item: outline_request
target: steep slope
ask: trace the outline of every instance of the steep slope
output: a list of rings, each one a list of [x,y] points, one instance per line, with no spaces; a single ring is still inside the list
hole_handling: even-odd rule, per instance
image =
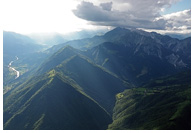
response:
[[[98,104],[90,97],[83,92],[81,87],[72,80],[67,77],[60,74],[53,70],[48,73],[44,75],[30,80],[19,87],[8,96],[4,97],[4,129],[38,129],[42,129],[46,130],[51,129],[59,130],[70,129],[106,129],[108,124],[111,122],[111,118],[102,107]]]
[[[176,130],[191,130],[191,76],[189,71],[172,76],[155,80],[140,88],[134,88],[129,90],[125,90],[124,92],[117,94],[117,100],[116,104],[114,108],[113,119],[113,123],[109,125],[109,129],[138,129],[145,130],[158,129],[167,130],[171,129]]]
[[[142,30],[132,29],[127,29],[118,27],[112,30],[101,36],[96,36],[92,38],[88,38],[84,39],[69,41],[69,42],[57,45],[47,50],[48,53],[53,53],[57,51],[61,48],[68,45],[78,49],[84,50],[88,50],[106,42],[110,42],[116,44],[120,46],[129,48],[131,53],[136,54],[141,54],[152,55],[161,59],[165,59],[171,64],[178,68],[190,68],[190,60],[191,52],[189,52],[191,48],[190,47],[191,42],[189,38],[183,40],[179,40],[174,38],[172,38],[166,35],[162,35],[155,32],[146,32]]]
[[[169,64],[168,60],[164,57],[169,55],[173,52],[166,50],[163,48],[158,49],[156,45],[152,47],[146,44],[142,44],[141,48],[139,48],[136,53],[136,47],[134,48],[129,47],[108,42],[106,42],[92,49],[87,51],[88,57],[89,57],[96,63],[102,66],[112,72],[116,74],[121,78],[126,81],[131,82],[138,85],[139,83],[148,81],[150,79],[166,75],[171,74],[177,71],[175,67],[170,63]],[[152,51],[150,52],[148,54],[148,51]]]
[[[190,38],[188,38],[181,40],[176,39],[153,32],[146,32],[141,30],[133,29],[116,28],[111,31],[106,33],[103,37],[107,42],[105,42],[91,49],[87,50],[86,55],[97,64],[102,66],[112,72],[116,74],[121,78],[126,81],[131,82],[137,85],[140,83],[149,81],[151,79],[167,75],[186,70],[191,68],[191,43]]]
[[[118,75],[122,79],[135,84],[138,84],[160,76],[168,75],[191,68],[191,42],[189,38],[182,40],[180,40],[166,36],[153,32],[146,32],[141,30],[133,29],[126,29],[118,27],[108,32],[102,36],[96,36],[92,38],[70,41],[66,43],[58,45],[48,50],[53,52],[52,50],[56,51],[60,47],[67,45],[80,49],[89,49],[85,52],[80,53],[86,56],[99,65]]]
[[[70,46],[65,46],[49,57],[42,63],[37,72],[39,74],[43,74],[45,72],[50,70],[60,64],[65,60],[75,55],[80,54],[83,52],[81,51],[76,49]]]
[[[183,52],[182,48],[185,47],[185,44],[182,45],[182,43],[186,42],[187,43],[186,45],[190,43],[189,38],[182,40],[181,40],[174,38],[169,37],[171,36],[163,35],[159,34],[155,32],[146,32],[142,30],[134,29],[127,29],[118,27],[108,32],[103,35],[99,36],[94,36],[93,38],[89,38],[76,40],[70,41],[62,44],[56,45],[46,51],[52,53],[53,53],[57,51],[61,48],[68,45],[73,47],[77,49],[86,50],[90,49],[97,46],[102,43],[107,42],[111,42],[116,44],[123,45],[129,47],[134,48],[134,47],[138,49],[140,48],[142,44],[148,44],[152,46],[150,47],[156,47],[160,49],[162,47],[166,48],[164,49],[172,50],[175,52],[177,48]],[[144,51],[148,50],[149,54],[150,53],[149,49],[145,49]],[[185,41],[183,40],[187,40],[187,42]]]
[[[184,60],[182,55],[179,54],[183,53],[188,57],[190,57],[190,50],[191,42],[189,38],[183,40],[179,40],[174,38],[172,38],[166,35],[162,35],[154,32],[146,32],[142,30],[132,29],[128,30],[123,28],[118,27],[111,31],[105,34],[104,37],[107,41],[112,42],[116,44],[123,45],[127,47],[129,47],[133,49],[134,54],[139,52],[143,52],[149,55],[152,55],[160,57],[158,58],[167,57],[164,55],[169,54],[169,50],[171,52],[171,56],[168,58],[171,58],[167,61],[177,67],[186,67],[190,68],[189,64],[190,63],[182,60]]]
[[[62,62],[53,69],[42,75],[33,77],[13,90],[4,95],[4,129],[106,129],[107,125],[111,123],[111,118],[112,112],[115,102],[115,95],[120,92],[130,87],[130,85],[120,79],[115,75],[109,72],[103,68],[94,64],[88,59],[80,55],[75,55],[67,59]],[[19,119],[23,122],[18,122]]]
[[[181,58],[182,56],[182,62],[186,62],[187,66],[185,67],[191,68],[191,37],[189,37],[180,41],[182,42],[180,43],[175,47],[172,49],[177,53],[178,53]]]
[[[115,95],[119,92],[120,92],[129,87],[131,87],[132,86],[125,82],[120,79],[115,75],[100,67],[92,63],[91,61],[80,55],[76,55],[71,58],[70,59],[65,61],[56,68],[56,70],[71,78],[72,79],[83,88],[83,91],[91,97],[97,102],[111,114],[112,114],[112,110],[114,106],[115,100]]]
[[[102,36],[96,36],[92,38],[85,39],[72,41],[60,45],[60,47],[67,45],[77,48],[82,49],[87,45],[90,49],[86,51],[79,51],[72,48],[68,51],[65,51],[66,48],[61,49],[53,56],[53,58],[48,59],[57,62],[58,59],[60,63],[62,58],[63,61],[71,50],[71,56],[76,54],[76,53],[84,55],[91,59],[95,63],[103,67],[116,74],[121,78],[129,82],[136,84],[149,81],[150,79],[172,74],[186,69],[190,69],[191,63],[190,59],[191,55],[191,44],[189,38],[182,40],[175,39],[168,36],[164,36],[154,32],[147,32],[140,30],[134,29],[130,29],[130,30],[118,27]],[[50,66],[56,63],[52,63],[48,61],[46,65],[41,68],[47,68],[46,66]],[[63,59],[60,53],[64,53]],[[61,58],[54,58],[58,56]],[[48,50],[53,50],[52,48]],[[58,47],[59,45],[55,46]]]

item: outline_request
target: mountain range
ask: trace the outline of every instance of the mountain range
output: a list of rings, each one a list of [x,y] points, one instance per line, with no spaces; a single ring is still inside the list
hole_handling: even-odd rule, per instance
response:
[[[75,130],[78,129],[138,129],[191,129],[190,109],[191,105],[190,98],[190,93],[191,47],[191,37],[181,40],[153,32],[146,32],[142,30],[132,29],[127,29],[118,27],[100,36],[99,35],[89,38],[74,40],[56,45],[44,51],[32,51],[26,54],[15,64],[18,69],[25,65],[28,67],[21,69],[25,72],[18,79],[8,83],[12,86],[4,95],[4,109],[3,113],[4,117],[4,129],[47,129],[67,129]],[[159,119],[162,115],[163,119]]]
[[[56,45],[72,40],[88,38],[92,37],[96,35],[101,35],[105,33],[107,31],[105,30],[82,30],[80,31],[68,33],[64,34],[66,33],[61,34],[63,33],[34,33],[28,34],[29,37],[34,40],[40,44],[47,46],[45,47],[50,47],[54,45]]]

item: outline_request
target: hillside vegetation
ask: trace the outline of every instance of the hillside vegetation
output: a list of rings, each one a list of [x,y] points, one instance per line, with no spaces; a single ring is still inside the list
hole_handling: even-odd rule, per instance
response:
[[[134,88],[129,90],[125,90],[125,91],[116,95],[117,100],[114,108],[113,115],[113,123],[109,125],[109,129],[142,129],[140,130],[147,129],[145,130],[158,129],[167,130],[172,129],[176,130],[180,129],[189,130],[191,129],[191,95],[190,76],[191,78],[190,72],[186,72],[180,74],[161,79],[155,80],[144,86],[140,88]]]

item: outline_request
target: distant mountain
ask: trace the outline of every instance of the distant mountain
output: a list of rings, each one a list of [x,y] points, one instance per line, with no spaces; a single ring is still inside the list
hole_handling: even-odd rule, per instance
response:
[[[27,35],[31,38],[37,42],[41,44],[46,46],[47,47],[51,47],[51,46],[64,43],[68,41],[79,39],[90,38],[96,35],[101,35],[105,33],[107,31],[105,30],[81,30],[81,31],[69,33],[64,34],[58,33],[34,33]]]
[[[191,35],[190,33],[182,34],[178,34],[168,33],[165,35],[171,36],[169,37],[180,39],[181,40],[192,36]]]
[[[180,58],[178,54],[181,52],[185,54],[189,57],[190,57],[190,42],[190,37],[183,40],[175,39],[177,38],[172,38],[168,36],[159,34],[155,32],[147,32],[140,30],[134,29],[128,30],[123,28],[119,28],[119,27],[105,34],[104,37],[111,42],[129,47],[134,49],[134,54],[140,50],[141,53],[143,49],[143,52],[149,55],[152,55],[157,56],[161,58],[161,57],[166,55],[165,51],[166,52],[171,51],[169,52],[174,52],[174,53],[176,57],[172,60],[175,61],[170,63],[176,66],[182,66],[187,63],[185,62],[182,63],[184,64],[179,63],[184,59]],[[189,67],[191,66],[186,66]]]
[[[64,47],[64,46],[68,46],[68,45],[72,47],[77,49],[84,50],[90,49],[90,48],[98,45],[104,42],[106,42],[102,36],[95,36],[91,38],[89,38],[81,39],[69,41],[68,42],[56,45],[55,45],[52,47],[46,50],[46,52],[52,54],[56,52],[60,49]]]
[[[8,68],[8,66],[11,62],[11,67],[12,67],[21,73],[19,74],[22,75],[27,72],[32,70],[31,69],[37,64],[40,63],[40,58],[44,56],[45,57],[44,55],[40,54],[40,51],[43,50],[43,46],[35,42],[35,41],[28,37],[17,33],[4,31],[3,34],[3,73],[4,83],[3,81],[4,87],[4,92],[5,92],[16,85],[16,82],[14,82],[18,80],[15,80],[16,74],[12,69]],[[31,61],[34,60],[35,60],[35,62]]]
[[[158,56],[157,50],[159,50],[155,47],[153,47],[153,52],[149,54],[145,52],[149,52],[149,48],[143,48],[143,47],[140,49],[135,53],[133,48],[121,45],[119,45],[111,43],[104,43],[92,49],[87,51],[89,56],[90,57],[91,57],[94,62],[102,66],[112,72],[116,74],[121,78],[131,83],[137,84],[143,82],[149,81],[150,79],[162,76],[167,74],[171,74],[177,71],[174,66],[170,63],[163,57],[159,55]],[[146,47],[150,45],[145,45],[145,47]]]
[[[22,64],[28,68],[21,71],[26,71],[33,72],[38,69],[37,73],[41,74],[52,69],[57,65],[61,63],[66,59],[74,55],[80,54],[85,56],[95,63],[105,68],[118,76],[122,79],[133,84],[137,85],[143,82],[146,82],[153,78],[172,74],[186,69],[190,69],[191,65],[191,38],[187,38],[183,40],[179,40],[165,35],[166,36],[153,32],[146,32],[141,30],[133,29],[126,29],[118,27],[108,32],[104,35],[95,37],[71,41],[63,44],[56,45],[49,49],[43,52],[37,53],[32,53],[23,57],[24,58],[18,57],[21,59],[15,64],[18,68],[18,64]],[[4,60],[8,62],[3,64],[8,64],[11,60]],[[7,56],[4,54],[4,58]],[[7,77],[8,80],[10,77]]]
[[[56,45],[51,48],[47,50],[47,52],[54,53],[60,49],[61,48],[68,45],[73,47],[77,49],[86,50],[93,48],[103,43],[108,42],[128,47],[129,48],[133,49],[134,54],[139,52],[141,53],[142,51],[148,55],[152,55],[157,56],[161,58],[170,53],[172,54],[167,57],[164,58],[168,58],[168,60],[172,65],[180,67],[190,67],[189,63],[187,62],[190,58],[190,52],[188,52],[190,48],[189,49],[190,43],[189,38],[184,39],[184,40],[188,40],[185,44],[183,40],[176,39],[166,35],[162,35],[155,32],[146,32],[142,30],[132,29],[126,29],[118,27],[108,32],[102,36],[96,36],[92,38],[88,38],[84,39],[70,41],[62,44]],[[184,52],[189,59],[184,59],[177,53],[177,49],[178,49],[182,50],[178,52]],[[187,53],[183,51],[186,49]]]
[[[63,61],[71,56],[79,54],[83,55],[87,57],[95,63],[103,67],[119,76],[122,79],[133,84],[140,85],[141,83],[149,81],[151,79],[156,78],[161,76],[170,75],[174,73],[188,69],[190,69],[191,65],[191,42],[190,38],[182,40],[175,39],[168,36],[164,36],[154,32],[147,32],[140,30],[134,29],[130,29],[130,30],[118,27],[102,36],[96,36],[92,38],[71,41],[67,43],[58,45],[55,47],[53,47],[46,52],[51,53],[64,45],[66,46],[62,48],[59,51],[52,55],[52,57],[45,61],[44,66],[41,66],[38,73],[45,72],[51,69]],[[85,51],[81,51],[74,48],[77,48],[81,49],[86,46],[93,47]],[[73,47],[66,47],[71,46]]]
[[[190,71],[185,72],[181,73],[171,76],[154,80],[139,88],[134,88],[129,90],[125,90],[125,91],[116,95],[117,101],[114,108],[113,115],[113,123],[109,125],[109,129],[116,130],[138,130],[136,129],[143,130],[191,130],[191,78]]]
[[[35,42],[35,41],[28,37],[27,36],[12,32],[8,32],[4,31],[3,34],[3,45],[4,45],[3,49],[4,55],[14,56],[14,58],[17,54],[17,56],[26,54],[31,53],[42,50],[43,47],[39,44]]]
[[[43,45],[48,48],[54,45],[66,42],[67,40],[68,42],[68,37],[67,39],[64,35],[57,33],[31,33],[33,34],[29,34],[28,36],[40,44]]]
[[[191,42],[190,38],[182,40],[175,39],[168,36],[164,36],[153,32],[149,33],[144,31],[133,29],[129,30],[121,28],[117,28],[109,32],[102,37],[110,42],[105,42],[91,49],[87,50],[87,56],[97,64],[101,66],[118,75],[122,79],[135,84],[136,83],[146,82],[153,78],[160,77],[160,76],[169,75],[181,71],[186,70],[191,68]]]

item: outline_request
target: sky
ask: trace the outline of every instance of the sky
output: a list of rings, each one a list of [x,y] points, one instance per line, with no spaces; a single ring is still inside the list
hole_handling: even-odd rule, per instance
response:
[[[139,28],[144,29],[150,31],[157,31],[163,33],[169,32],[170,33],[180,33],[185,34],[191,32],[191,0],[83,0],[18,0],[0,0],[0,15],[1,19],[0,24],[1,28],[6,31],[11,31],[23,34],[49,32],[66,33],[88,29],[111,28],[115,27],[134,28]]]
[[[172,13],[185,10],[186,9],[191,9],[191,0],[182,0],[178,2],[170,6],[172,7],[168,8],[163,12],[161,12],[161,15],[169,14]]]

